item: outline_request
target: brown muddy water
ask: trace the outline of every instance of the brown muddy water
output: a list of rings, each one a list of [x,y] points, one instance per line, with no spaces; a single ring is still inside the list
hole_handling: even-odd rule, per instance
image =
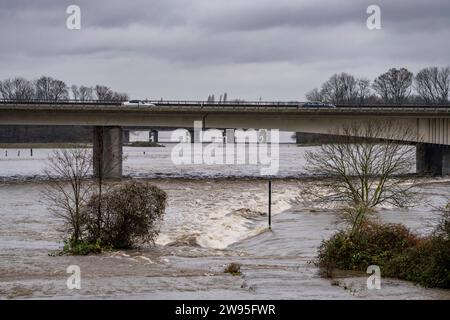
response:
[[[139,177],[146,177],[147,168],[153,168],[147,178],[168,193],[169,203],[156,246],[124,251],[108,252],[100,255],[84,256],[49,256],[50,252],[62,247],[61,222],[50,213],[42,199],[43,182],[37,180],[44,156],[32,159],[0,159],[0,176],[5,177],[0,185],[0,299],[86,299],[90,298],[109,299],[450,299],[450,290],[426,289],[408,282],[382,278],[381,290],[368,290],[366,286],[367,275],[342,272],[334,281],[319,277],[317,268],[312,264],[321,241],[327,238],[343,225],[334,209],[312,206],[303,202],[302,189],[314,187],[314,180],[299,177],[278,179],[273,181],[273,227],[271,231],[267,229],[267,185],[265,181],[248,177],[234,168],[229,169],[236,177],[232,179],[206,177],[202,175],[198,178],[156,178],[164,173],[179,175],[182,168],[171,168],[166,165],[169,150],[149,151],[146,157],[153,157],[154,162],[148,164],[140,151],[128,158],[125,169]],[[450,192],[450,179],[422,179],[419,189],[424,199],[412,209],[402,210],[387,207],[378,209],[377,216],[384,221],[401,222],[420,234],[428,234],[437,223],[440,213],[436,208],[448,201]],[[293,160],[281,164],[282,174],[291,175],[300,160],[301,148],[280,150],[281,154],[289,154]],[[66,283],[69,276],[65,271],[69,265],[78,265],[81,270],[81,289],[68,289]],[[232,262],[242,263],[242,275],[238,276],[223,273],[224,266]],[[204,172],[212,171],[220,176],[220,170],[204,168]],[[7,161],[16,161],[15,166]]]

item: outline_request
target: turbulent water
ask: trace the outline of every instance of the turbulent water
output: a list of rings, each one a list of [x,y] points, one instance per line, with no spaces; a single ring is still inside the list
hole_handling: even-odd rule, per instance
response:
[[[52,150],[40,149],[34,150],[32,158],[29,150],[8,150],[7,158],[4,150],[0,150],[0,244],[0,298],[78,298],[197,299],[279,299],[388,299],[393,298],[418,299],[450,299],[449,290],[426,289],[400,280],[382,279],[382,290],[367,290],[365,274],[342,273],[336,281],[320,278],[312,262],[322,241],[342,226],[335,209],[307,206],[302,190],[314,187],[316,183],[304,169],[304,152],[309,149],[286,144],[280,147],[280,169],[273,183],[273,230],[267,229],[267,182],[260,178],[260,165],[190,165],[176,166],[170,161],[171,148],[125,148],[124,170],[126,175],[150,180],[168,193],[169,203],[156,246],[135,250],[107,253],[97,256],[74,257],[66,256],[50,257],[48,253],[61,247],[61,221],[50,214],[41,198],[45,182],[40,180],[48,156]],[[450,179],[424,179],[419,189],[424,199],[411,210],[402,210],[386,207],[376,213],[384,221],[404,223],[418,233],[425,234],[431,231],[439,219],[438,207],[449,199]],[[69,290],[66,285],[67,277],[66,268],[70,265],[79,265],[81,270],[81,290]],[[242,263],[242,276],[233,276],[223,273],[224,266],[232,261]]]

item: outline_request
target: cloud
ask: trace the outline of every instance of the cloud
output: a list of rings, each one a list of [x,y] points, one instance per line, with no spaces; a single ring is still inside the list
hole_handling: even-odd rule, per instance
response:
[[[134,96],[196,99],[205,98],[209,93],[228,91],[230,97],[280,99],[302,99],[304,93],[317,86],[335,72],[345,71],[372,78],[392,66],[405,66],[416,72],[421,66],[450,64],[448,59],[450,30],[449,14],[450,2],[441,0],[425,2],[416,0],[378,1],[382,14],[382,30],[371,31],[366,28],[366,9],[372,1],[349,0],[345,2],[334,0],[318,1],[281,0],[277,1],[261,0],[171,0],[122,2],[118,0],[28,1],[19,0],[0,3],[0,74],[2,78],[17,76],[37,77],[42,74],[57,76],[69,83],[92,84],[102,81],[118,90],[130,92]],[[82,30],[66,30],[66,9],[69,4],[79,4],[82,14]]]

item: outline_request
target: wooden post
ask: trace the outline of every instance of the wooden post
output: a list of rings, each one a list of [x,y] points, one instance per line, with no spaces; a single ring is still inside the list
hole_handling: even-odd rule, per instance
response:
[[[268,204],[268,216],[269,230],[271,230],[271,214],[272,196],[272,182],[271,180],[267,181],[269,182],[268,187],[269,185]]]

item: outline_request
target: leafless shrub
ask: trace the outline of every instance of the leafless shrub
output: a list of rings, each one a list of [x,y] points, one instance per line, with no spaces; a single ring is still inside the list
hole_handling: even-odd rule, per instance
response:
[[[51,211],[58,217],[63,219],[70,235],[70,239],[75,242],[82,240],[84,219],[83,214],[83,207],[89,199],[93,187],[90,178],[92,167],[92,157],[90,151],[86,149],[67,149],[54,151],[48,161],[48,167],[44,172],[47,177],[48,182],[44,192],[44,198],[48,204]]]

